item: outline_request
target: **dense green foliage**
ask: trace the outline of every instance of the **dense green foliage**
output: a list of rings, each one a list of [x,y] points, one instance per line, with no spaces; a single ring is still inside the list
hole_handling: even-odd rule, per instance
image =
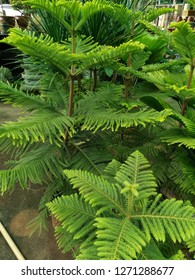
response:
[[[194,152],[195,116],[194,110],[195,66],[195,33],[187,23],[181,22],[174,25],[175,30],[171,33],[160,30],[150,23],[161,14],[171,9],[149,9],[127,5],[126,1],[97,1],[33,0],[23,2],[35,11],[33,24],[29,30],[11,29],[9,36],[2,41],[15,47],[22,53],[21,64],[24,70],[20,81],[12,83],[6,71],[1,71],[0,94],[1,101],[22,109],[23,115],[15,122],[8,122],[0,126],[0,152],[10,154],[10,161],[5,163],[5,169],[0,171],[0,188],[2,194],[10,190],[18,183],[23,188],[28,188],[30,183],[42,184],[47,187],[39,205],[40,216],[36,223],[39,228],[46,227],[46,219],[51,212],[59,221],[59,225],[56,229],[56,237],[60,248],[65,252],[72,250],[75,258],[82,259],[192,259],[194,252],[195,224],[194,216],[195,190]],[[174,59],[169,59],[166,52],[168,46],[175,55]],[[49,27],[47,18],[51,17],[54,26]],[[94,22],[102,22],[95,27]]]
[[[194,208],[188,202],[184,203],[174,198],[170,199],[162,199],[162,195],[157,193],[155,179],[147,161],[140,152],[136,151],[129,156],[123,165],[114,160],[107,166],[102,174],[98,176],[86,171],[76,170],[65,170],[66,175],[75,188],[79,190],[79,194],[58,197],[48,205],[52,212],[60,221],[61,225],[58,229],[58,234],[70,235],[74,241],[74,246],[81,244],[77,257],[79,259],[110,259],[114,260],[121,259],[134,259],[140,254],[139,258],[147,258],[147,254],[144,247],[149,246],[150,242],[161,241],[165,242],[167,238],[174,242],[182,242],[194,235],[195,224],[194,217]],[[62,248],[68,248],[67,240],[63,238],[60,244]],[[163,255],[159,253],[159,260]]]

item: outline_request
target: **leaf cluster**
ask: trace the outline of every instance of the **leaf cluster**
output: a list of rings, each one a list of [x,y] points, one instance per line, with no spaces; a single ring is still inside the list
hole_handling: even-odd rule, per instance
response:
[[[70,243],[79,248],[77,255],[77,259],[108,259],[106,260],[136,259],[141,252],[152,242],[166,241],[168,237],[174,242],[182,242],[193,237],[195,232],[194,209],[189,202],[185,202],[173,199],[167,199],[163,200],[161,195],[157,194],[157,185],[149,164],[140,152],[136,151],[128,157],[125,163],[121,164],[115,160],[109,163],[105,170],[103,175],[94,175],[93,173],[79,170],[66,170],[64,171],[74,189],[78,190],[78,193],[72,195],[59,197],[53,200],[48,206],[53,215],[59,220],[60,224],[57,229],[56,234],[60,246],[65,251],[70,248]],[[65,233],[64,238],[59,234],[62,230],[66,231],[72,238],[67,241]]]

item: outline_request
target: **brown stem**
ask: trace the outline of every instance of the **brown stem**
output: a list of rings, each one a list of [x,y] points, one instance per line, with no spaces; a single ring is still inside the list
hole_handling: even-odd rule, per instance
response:
[[[187,108],[187,100],[184,100],[182,106],[181,115],[184,116],[185,114],[185,112]]]
[[[125,99],[128,99],[129,91],[129,80],[126,78],[125,77],[123,81],[124,81],[125,90],[124,91],[124,95]]]
[[[95,91],[97,84],[97,68],[94,68],[93,71],[93,80],[92,91]]]
[[[111,78],[111,83],[115,83],[115,82],[117,78],[117,73],[113,73],[112,80]]]

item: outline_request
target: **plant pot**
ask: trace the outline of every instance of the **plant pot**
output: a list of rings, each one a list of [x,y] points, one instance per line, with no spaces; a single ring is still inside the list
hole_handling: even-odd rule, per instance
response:
[[[29,16],[28,15],[24,15],[22,16],[17,16],[16,18],[16,22],[18,26],[19,27],[23,29],[27,28],[29,20]]]
[[[4,34],[8,34],[8,30],[11,28],[15,27],[15,17],[9,16],[0,16],[0,22],[1,22],[0,26],[1,34],[6,35]]]

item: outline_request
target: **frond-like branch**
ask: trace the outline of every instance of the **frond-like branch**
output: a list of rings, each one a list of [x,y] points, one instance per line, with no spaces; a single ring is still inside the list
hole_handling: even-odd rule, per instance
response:
[[[107,1],[103,0],[94,0],[92,1],[86,1],[85,4],[80,7],[80,20],[77,24],[75,29],[78,30],[79,30],[84,23],[92,16],[99,12],[112,13],[113,16],[113,11],[114,9],[112,5]],[[60,1],[63,3],[64,3],[64,1]]]
[[[48,218],[50,214],[50,212],[47,206],[47,204],[57,197],[61,196],[62,195],[68,194],[68,195],[72,193],[72,190],[65,177],[62,171],[62,174],[61,171],[61,167],[65,165],[62,163],[59,158],[58,174],[56,174],[52,177],[50,179],[52,180],[47,182],[44,192],[39,202],[38,213],[38,215],[27,224],[33,229],[31,233],[32,234],[36,232],[41,233],[43,229],[48,229]]]
[[[175,154],[172,159],[172,161],[169,167],[170,171],[169,170],[170,176],[169,174],[170,177],[182,191],[183,194],[190,194],[195,195],[195,177],[194,160],[193,156],[189,155],[189,153],[186,153],[185,148],[183,149],[180,148]]]
[[[97,236],[97,240],[95,244],[98,248],[98,255],[101,260],[127,260],[136,258],[137,254],[141,252],[143,247],[147,244],[146,235],[128,219],[124,219],[120,220],[119,219],[103,218],[96,218]]]
[[[103,178],[101,176],[97,176],[88,172],[79,170],[64,170],[65,174],[69,179],[71,184],[73,184],[74,188],[78,188],[81,194],[87,202],[94,207],[98,207],[104,209],[104,211],[108,209],[112,209],[113,208],[122,213],[125,214],[125,210],[124,210],[122,201],[119,198],[119,191],[111,184]]]
[[[150,9],[145,13],[143,15],[142,19],[148,21],[146,22],[151,22],[158,18],[159,16],[164,14],[167,13],[173,13],[174,11],[174,9],[172,8],[153,8],[155,9]]]
[[[5,83],[13,81],[13,78],[11,70],[9,68],[2,66],[0,68],[0,82],[4,82]]]
[[[60,226],[57,226],[55,229],[55,237],[57,241],[58,247],[62,252],[63,253],[65,254],[69,252],[70,250],[70,254],[71,252],[73,256],[76,255],[75,252],[74,248],[78,245],[79,241],[73,239],[73,235],[70,233],[64,228]]]
[[[122,188],[128,188],[133,191],[133,189],[139,193],[139,194],[136,198],[136,200],[142,200],[156,194],[156,189],[157,185],[149,164],[147,160],[144,157],[139,151],[136,151],[130,155],[128,158],[125,163],[121,165],[115,176],[115,180],[120,184]]]
[[[10,122],[3,124],[0,128],[0,138],[2,142],[6,141],[10,142],[11,141],[13,145],[19,146],[21,145],[25,145],[28,143],[49,141],[51,143],[56,143],[62,142],[65,136],[65,131],[70,131],[69,128],[73,127],[73,119],[68,117],[62,113],[58,113],[54,111],[48,110],[41,111],[43,112],[37,111],[34,115],[28,116],[22,118],[17,122]]]
[[[79,101],[77,110],[75,112],[83,122],[82,129],[91,130],[97,131],[98,129],[107,130],[117,131],[119,128],[123,127],[127,128],[140,125],[144,126],[148,123],[154,124],[157,122],[163,122],[168,116],[172,115],[171,110],[167,109],[158,112],[152,109],[145,109],[146,106],[140,107],[141,102],[137,101],[132,102],[128,100],[125,100],[122,96],[122,91],[121,87],[116,87],[112,86],[110,87],[104,88],[97,92],[86,95]],[[129,110],[123,108],[125,105]]]
[[[137,151],[128,157],[127,161],[122,165],[113,160],[105,170],[105,176],[98,176],[89,172],[78,170],[65,170],[65,174],[68,178],[73,187],[79,190],[79,194],[70,197],[58,198],[49,204],[55,209],[50,208],[53,214],[57,214],[58,218],[62,223],[61,227],[66,229],[69,233],[73,234],[73,240],[81,237],[80,251],[78,255],[78,259],[100,259],[121,260],[136,259],[140,254],[144,254],[144,248],[155,240],[158,242],[170,240],[174,242],[185,242],[195,237],[195,209],[190,203],[174,199],[163,199],[161,194],[156,195],[156,186],[152,173],[149,169],[149,165],[147,161],[141,153]],[[89,222],[89,231],[87,231],[87,220],[79,216],[85,213],[83,209],[84,205],[94,211]],[[74,197],[82,201],[83,207],[78,206],[78,201],[74,202]],[[181,258],[184,256],[179,253],[171,258]],[[164,259],[161,253],[157,249],[156,253],[160,258]],[[110,178],[112,173],[115,178]],[[90,232],[90,235],[86,236]]]
[[[193,237],[193,238],[189,240],[188,239],[186,243],[189,249],[189,252],[193,252],[195,256],[195,237]]]
[[[76,257],[77,260],[96,260],[98,259],[98,255],[97,246],[95,245],[96,235],[95,231],[94,231],[82,242],[79,248],[79,253]]]
[[[116,160],[113,160],[109,163],[108,164],[104,170],[104,178],[105,178],[111,182],[115,183],[113,182],[115,182],[114,178],[115,178],[117,172],[118,172],[121,165],[121,163]]]
[[[93,232],[94,226],[95,225],[93,225],[96,214],[95,210],[88,204],[83,202],[85,201],[79,197],[78,194],[74,194],[67,196],[63,196],[55,198],[52,202],[48,203],[49,210],[50,210],[61,223],[62,227],[66,228],[68,232],[74,235],[74,239],[80,239],[85,237],[89,235],[92,230]]]
[[[24,109],[27,111],[33,111],[38,109],[40,110],[48,108],[54,110],[54,108],[45,100],[39,96],[37,95],[32,95],[25,93],[21,90],[17,89],[17,87],[13,87],[12,85],[5,83],[1,83],[0,81],[0,97],[2,101],[6,104],[10,104],[16,107],[16,106],[20,108]]]
[[[97,50],[93,50],[85,54],[78,56],[78,60],[81,69],[89,69],[99,65],[107,63],[111,61],[112,60],[120,58],[130,53],[136,53],[145,48],[145,45],[142,44],[138,42],[134,42],[131,40],[125,43],[119,45],[121,46],[114,47],[110,46],[105,46],[101,48],[97,48]],[[77,57],[77,56],[78,55],[74,56]]]
[[[65,166],[58,156],[59,149],[49,144],[48,145],[44,145],[34,149],[28,152],[22,157],[18,161],[9,161],[9,169],[0,171],[0,182],[1,190],[0,188],[1,194],[12,188],[18,182],[22,188],[28,188],[29,182],[41,184],[44,182],[51,180],[51,176],[57,177],[59,176],[63,176],[63,169]]]
[[[36,58],[46,61],[61,71],[65,76],[68,72],[68,67],[75,61],[71,54],[70,50],[66,50],[62,44],[54,43],[52,39],[48,35],[44,38],[41,34],[39,38],[35,37],[35,33],[26,31],[27,30],[22,30],[18,28],[13,28],[10,32],[9,36],[1,41],[17,48],[25,54],[29,55]]]
[[[178,146],[182,146],[182,145],[188,148],[195,149],[195,138],[188,133],[185,129],[180,129],[174,128],[176,129],[171,129],[165,134],[161,137],[162,141],[163,141],[169,144],[170,145],[178,144]]]
[[[94,174],[101,175],[103,170],[108,162],[110,162],[111,158],[110,154],[104,149],[103,145],[94,145],[91,141],[87,141],[83,143],[78,143],[71,141],[71,145],[73,146],[73,154],[71,154],[70,164],[70,168],[73,169],[77,169],[84,170],[92,172],[94,172]]]
[[[187,22],[181,21],[183,22],[173,23],[170,25],[175,28],[177,28],[175,30],[172,34],[172,38],[174,46],[179,54],[183,57],[187,59],[187,60],[190,65],[194,65],[195,51],[195,32],[191,27],[188,22]]]
[[[84,123],[82,127],[82,129],[97,131],[99,129],[116,131],[120,128],[127,128],[140,125],[145,126],[146,126],[147,123],[154,124],[157,122],[163,122],[167,117],[171,115],[171,111],[167,109],[164,110],[160,112],[156,112],[156,111],[152,109],[148,110],[143,110],[136,112],[123,112],[112,110],[104,110],[103,109],[98,111],[100,112],[95,112],[91,110],[89,110],[87,114],[84,115],[85,119],[84,118]]]
[[[161,202],[160,202],[162,195],[157,195],[154,201],[147,206],[142,208],[142,213],[133,215],[130,217],[133,219],[138,219],[142,223],[143,229],[149,239],[151,235],[158,241],[166,241],[166,235],[167,233],[174,242],[178,241],[179,242],[184,241],[188,238],[195,236],[195,221],[194,217],[195,211],[194,207],[191,206],[189,202],[184,202],[180,200],[172,199],[167,199]]]
[[[40,10],[44,10],[49,13],[53,16],[64,26],[70,31],[71,30],[71,26],[69,22],[65,20],[65,16],[66,10],[64,7],[57,5],[59,1],[41,0],[32,0],[30,1],[24,0],[23,3],[30,6],[34,9]]]

